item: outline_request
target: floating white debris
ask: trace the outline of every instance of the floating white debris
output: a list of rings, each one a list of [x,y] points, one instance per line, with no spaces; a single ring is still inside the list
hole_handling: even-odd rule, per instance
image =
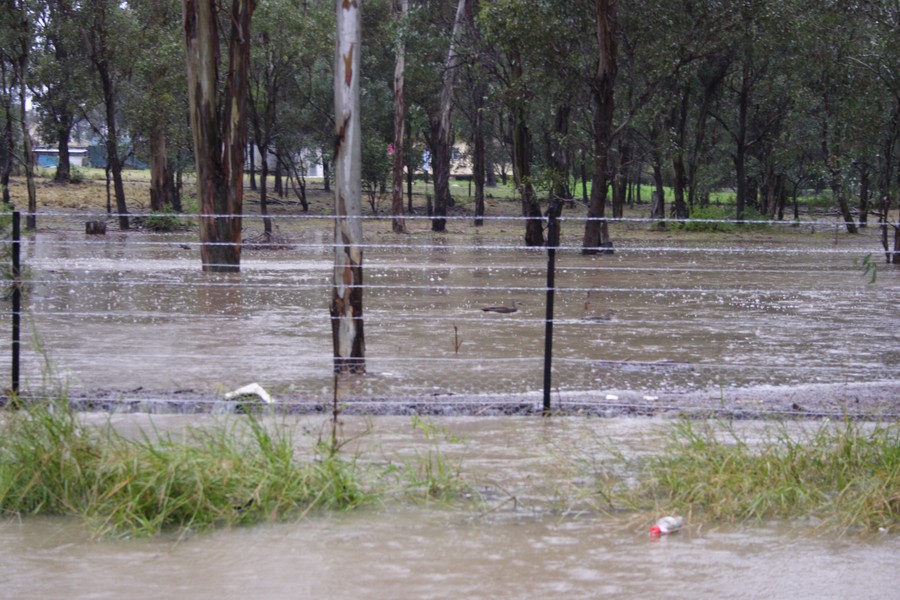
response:
[[[606,400],[611,401],[615,401],[619,399],[620,398],[616,395],[615,395],[610,394],[606,395]]]
[[[273,400],[266,390],[257,383],[252,383],[225,394],[225,399],[228,400],[243,396],[252,395],[256,395],[264,402],[268,404],[273,403]]]
[[[659,397],[658,396],[646,395],[644,397],[643,395],[643,400],[648,401],[655,401],[659,399]]]

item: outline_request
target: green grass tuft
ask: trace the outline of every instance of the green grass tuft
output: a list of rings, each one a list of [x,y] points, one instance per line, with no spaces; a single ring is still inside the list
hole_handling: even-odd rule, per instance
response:
[[[29,406],[27,410],[6,415],[0,436],[0,512],[81,516],[98,535],[148,536],[170,529],[202,530],[221,525],[237,525],[297,517],[314,508],[347,509],[366,500],[356,464],[332,453],[319,453],[309,462],[297,461],[291,432],[268,430],[251,415],[227,425],[188,429],[176,439],[159,432],[144,433],[140,439],[128,439],[108,427],[101,429],[83,426],[64,401]]]
[[[810,517],[817,523],[841,529],[896,530],[900,524],[900,424],[868,426],[852,422],[824,424],[812,433],[799,435],[787,433],[783,428],[767,435],[758,443],[750,443],[729,429],[727,439],[717,436],[713,428],[699,427],[690,421],[677,426],[671,443],[663,453],[649,460],[640,484],[630,491],[631,501],[638,505],[652,503],[658,511],[696,515],[709,520],[731,522],[737,521]]]

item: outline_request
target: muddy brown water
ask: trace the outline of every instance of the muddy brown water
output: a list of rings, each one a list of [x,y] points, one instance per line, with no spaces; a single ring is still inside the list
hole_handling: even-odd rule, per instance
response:
[[[575,248],[559,252],[554,333],[553,402],[641,402],[662,407],[700,404],[777,411],[811,407],[838,411],[858,409],[898,410],[900,353],[900,269],[880,264],[875,284],[862,274],[862,259],[871,252],[880,257],[874,230],[864,235],[831,239],[807,235],[746,238],[726,234],[703,242],[673,238],[622,240],[613,256],[584,257]],[[26,241],[24,261],[33,278],[25,305],[24,387],[39,388],[51,364],[54,381],[63,381],[72,394],[104,391],[124,400],[130,396],[178,398],[174,391],[217,400],[226,391],[256,381],[282,401],[326,401],[332,399],[331,332],[328,311],[332,259],[327,232],[307,232],[290,249],[274,252],[246,249],[240,275],[202,274],[196,240],[186,235],[118,234],[96,237],[47,230]],[[519,248],[514,237],[418,234],[401,238],[376,236],[365,251],[367,375],[342,382],[341,399],[391,399],[504,401],[510,398],[541,400],[547,253]],[[519,310],[512,314],[483,313],[483,306],[515,303]],[[8,378],[8,364],[3,364],[0,378]]]
[[[78,523],[61,518],[29,518],[0,520],[0,598],[410,598],[699,598],[896,599],[896,573],[900,539],[891,534],[832,534],[802,522],[716,526],[690,518],[684,530],[655,542],[647,536],[652,515],[606,514],[591,509],[583,494],[612,463],[615,449],[633,457],[660,448],[673,421],[659,418],[562,418],[558,419],[453,417],[434,423],[462,441],[450,443],[443,436],[438,446],[448,462],[459,465],[465,479],[483,495],[483,500],[455,507],[388,499],[383,505],[339,514],[311,514],[299,521],[217,531],[206,534],[131,540],[92,540]],[[363,461],[399,464],[430,448],[406,417],[347,418],[344,433],[349,436],[370,429],[355,448]],[[172,431],[189,423],[201,425],[214,417],[193,415],[116,415],[112,421],[125,433],[152,423],[159,429]],[[320,417],[289,418],[285,422],[301,431],[317,431],[324,423]],[[768,425],[744,420],[735,426],[751,440]],[[298,445],[311,443],[307,436],[299,435]],[[103,414],[86,417],[102,424]]]

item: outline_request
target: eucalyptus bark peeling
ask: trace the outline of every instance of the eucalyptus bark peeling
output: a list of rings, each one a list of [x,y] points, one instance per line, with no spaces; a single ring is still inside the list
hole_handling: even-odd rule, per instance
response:
[[[365,353],[363,319],[363,265],[361,207],[361,132],[359,111],[360,11],[358,0],[336,0],[336,39],[334,88],[336,132],[334,156],[335,184],[335,234],[334,247],[335,257],[331,311],[334,352],[334,368],[336,372],[365,373]]]

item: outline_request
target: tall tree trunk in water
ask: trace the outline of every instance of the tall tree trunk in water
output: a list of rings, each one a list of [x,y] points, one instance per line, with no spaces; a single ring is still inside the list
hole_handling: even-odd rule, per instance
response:
[[[398,38],[395,43],[394,98],[394,129],[392,181],[392,230],[396,233],[406,233],[404,214],[403,191],[405,129],[406,117],[404,86],[406,34],[405,27],[408,10],[408,0],[392,0],[392,11],[394,20],[398,25]]]
[[[522,215],[525,219],[525,246],[544,246],[542,214],[538,200],[535,196],[530,171],[532,155],[532,139],[527,124],[525,109],[525,99],[518,95],[513,101],[511,117],[513,169],[514,183],[521,200]],[[523,75],[521,59],[518,50],[509,51],[510,69],[513,87],[517,88]]]
[[[335,189],[335,258],[331,312],[334,353],[334,368],[336,372],[365,373],[365,351],[363,321],[363,263],[361,211],[361,133],[359,109],[360,13],[358,3],[345,0],[336,0],[337,28],[334,73],[334,87],[336,138],[334,157]]]
[[[459,0],[452,30],[443,76],[438,113],[430,118],[434,146],[432,160],[435,193],[434,216],[432,220],[432,231],[439,232],[446,230],[447,207],[451,204],[449,182],[451,151],[451,133],[450,122],[452,103],[452,96],[456,73],[459,66],[457,42],[463,24],[467,0]]]
[[[705,205],[707,196],[705,194],[698,199],[697,185],[701,150],[705,141],[705,133],[706,125],[716,93],[724,79],[731,62],[731,53],[721,53],[710,58],[699,76],[703,90],[702,100],[698,109],[695,127],[694,143],[689,155],[687,171],[688,206],[691,210],[698,200],[701,206]]]
[[[623,218],[628,182],[628,172],[627,165],[630,159],[630,148],[628,144],[620,141],[615,162],[615,171],[612,186],[613,198],[612,205],[614,218]]]
[[[474,225],[478,227],[483,225],[485,212],[485,186],[486,154],[484,132],[484,106],[487,95],[487,85],[480,69],[483,65],[481,36],[476,19],[476,14],[478,10],[477,2],[468,2],[466,13],[466,20],[470,35],[471,56],[467,71],[468,75],[467,85],[471,104],[472,114],[471,124],[472,130],[472,172],[474,187],[474,200],[475,206]]]
[[[595,32],[598,44],[598,61],[591,85],[591,91],[594,99],[593,116],[594,152],[593,184],[582,246],[582,254],[597,254],[602,248],[611,246],[608,224],[605,218],[608,178],[608,160],[613,130],[614,102],[614,86],[617,73],[616,0],[594,0]]]
[[[268,215],[268,184],[267,180],[269,170],[268,163],[269,152],[267,146],[258,146],[261,157],[259,173],[259,183],[260,213],[263,218],[264,230],[264,241],[268,243],[272,241],[272,220]]]
[[[236,272],[240,270],[243,187],[243,160],[247,142],[246,100],[248,91],[248,70],[250,43],[250,27],[255,0],[232,0],[227,74],[223,94],[217,98],[218,83],[219,41],[216,0],[183,0],[191,124],[195,151],[197,180],[201,214],[200,221],[201,259],[204,271],[223,272]]]
[[[885,130],[885,136],[881,139],[882,153],[879,163],[878,172],[878,192],[880,199],[879,222],[881,229],[881,238],[887,264],[900,264],[900,245],[895,245],[895,252],[891,253],[888,236],[888,229],[890,224],[891,186],[894,166],[893,153],[897,140],[900,136],[900,95],[895,100],[891,121],[891,127]],[[894,232],[900,231],[900,212],[898,212],[898,222]],[[897,178],[900,179],[900,171]]]
[[[122,161],[119,155],[117,126],[118,98],[117,85],[114,79],[115,58],[110,55],[109,37],[115,33],[109,30],[111,26],[108,21],[107,7],[99,0],[91,3],[93,20],[87,33],[90,60],[99,79],[105,113],[107,165],[112,178],[116,209],[120,229],[125,230],[129,229],[129,221],[122,177]]]
[[[16,31],[18,38],[17,54],[15,63],[17,71],[20,117],[23,145],[23,164],[25,169],[28,201],[28,214],[26,218],[26,229],[36,229],[37,194],[34,179],[34,162],[32,142],[26,119],[27,77],[29,50],[31,42],[31,26],[28,20],[25,3],[21,2],[17,7],[18,27]]]
[[[534,193],[530,172],[530,165],[532,154],[532,148],[531,135],[528,129],[522,100],[517,100],[513,113],[513,160],[514,182],[521,199],[522,209],[522,216],[526,219],[525,230],[525,246],[544,246],[542,214],[539,203]]]
[[[859,205],[859,228],[866,228],[867,224],[869,208],[869,183],[870,169],[868,164],[862,163],[859,166],[860,172]]]
[[[682,97],[677,114],[673,120],[676,134],[675,146],[672,151],[673,175],[673,211],[676,219],[685,219],[689,216],[687,204],[685,200],[685,193],[686,181],[684,159],[688,105],[691,91],[688,84],[683,91]]]
[[[483,226],[485,211],[485,147],[483,114],[484,96],[481,83],[475,84],[473,109],[475,113],[473,127],[473,177],[475,188],[475,215],[474,226]]]
[[[171,184],[172,178],[169,170],[167,156],[167,142],[164,130],[160,127],[156,127],[150,134],[150,164],[151,176],[150,197],[151,211],[163,211],[165,207],[173,205],[173,188]]]
[[[750,79],[751,72],[750,63],[750,55],[752,51],[749,40],[745,42],[746,46],[742,64],[741,88],[739,92],[738,113],[738,126],[735,138],[735,152],[732,156],[734,163],[737,183],[736,198],[736,218],[739,222],[744,219],[745,209],[749,193],[746,172],[746,144],[748,111],[749,107]]]
[[[833,199],[837,201],[839,209],[846,226],[848,233],[854,234],[858,233],[850,208],[848,194],[843,182],[839,143],[831,144],[829,122],[827,115],[831,115],[831,103],[827,90],[823,98],[825,118],[822,119],[821,128],[821,145],[822,155],[825,159],[827,168],[830,174]]]
[[[652,166],[655,189],[652,196],[653,198],[651,205],[651,218],[658,219],[665,219],[665,194],[661,166],[661,154],[655,146],[651,153]],[[663,221],[658,224],[664,228],[665,224]]]

